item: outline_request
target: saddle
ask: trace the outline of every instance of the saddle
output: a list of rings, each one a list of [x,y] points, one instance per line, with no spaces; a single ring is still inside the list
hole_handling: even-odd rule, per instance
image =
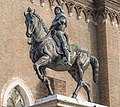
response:
[[[56,33],[55,29],[54,31],[53,29],[51,32],[51,35],[56,45],[55,44],[56,50],[56,52],[61,55],[64,55],[63,49],[61,45],[60,41],[57,36]]]

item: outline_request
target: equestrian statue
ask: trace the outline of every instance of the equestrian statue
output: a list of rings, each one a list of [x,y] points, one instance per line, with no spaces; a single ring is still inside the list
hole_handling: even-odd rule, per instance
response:
[[[90,85],[84,81],[83,80],[83,76],[86,69],[88,68],[89,64],[91,64],[93,73],[93,79],[96,84],[98,78],[99,64],[99,63],[96,57],[92,56],[88,51],[88,50],[82,47],[78,44],[69,44],[68,34],[64,32],[64,31],[67,26],[67,20],[62,10],[59,6],[56,6],[54,10],[56,16],[52,23],[51,27],[48,30],[44,23],[42,18],[37,14],[29,7],[26,14],[24,11],[26,30],[26,36],[32,40],[27,43],[30,45],[31,45],[30,50],[30,57],[33,63],[33,67],[38,77],[47,87],[49,94],[49,95],[53,95],[53,92],[51,88],[50,82],[47,76],[46,75],[46,68],[49,68],[56,71],[68,71],[73,78],[77,83],[77,85],[72,95],[72,98],[76,98],[79,91],[82,86],[86,91],[88,96],[88,101],[91,101],[90,94]]]

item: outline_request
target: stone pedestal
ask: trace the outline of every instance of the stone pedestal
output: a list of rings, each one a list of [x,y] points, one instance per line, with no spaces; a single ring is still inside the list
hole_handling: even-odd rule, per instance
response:
[[[64,96],[56,94],[56,95],[49,96],[41,99],[37,100],[33,106],[30,107],[108,107],[106,106],[101,105],[93,103],[92,103],[78,99],[76,99]]]

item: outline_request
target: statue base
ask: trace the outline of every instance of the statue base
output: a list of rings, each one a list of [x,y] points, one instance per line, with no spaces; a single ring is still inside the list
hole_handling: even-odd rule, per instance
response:
[[[105,106],[93,103],[85,101],[78,99],[76,99],[64,96],[56,94],[56,95],[49,96],[44,98],[42,98],[36,101],[34,105],[30,107],[108,107],[106,106]]]

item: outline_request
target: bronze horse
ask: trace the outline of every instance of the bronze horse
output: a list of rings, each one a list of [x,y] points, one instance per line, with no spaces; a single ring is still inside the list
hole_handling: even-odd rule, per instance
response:
[[[31,41],[30,46],[31,44],[30,53],[30,57],[33,63],[34,70],[35,70],[39,79],[43,82],[44,82],[48,89],[49,95],[52,95],[53,93],[53,92],[51,88],[50,82],[45,73],[46,68],[49,68],[56,71],[68,71],[77,83],[75,90],[72,95],[73,98],[76,98],[80,88],[82,87],[86,90],[88,97],[88,101],[91,101],[90,96],[90,85],[87,83],[83,81],[83,75],[86,69],[88,68],[89,64],[91,64],[93,73],[93,78],[94,82],[96,82],[98,77],[99,64],[97,59],[89,53],[86,49],[83,48],[82,49],[80,45],[76,45],[74,44],[70,46],[71,51],[70,54],[70,59],[72,66],[68,66],[65,64],[64,63],[64,58],[65,58],[56,45],[56,44],[50,32],[46,27],[43,21],[40,16],[35,13],[35,10],[33,13],[32,10],[28,9],[27,14],[25,12],[24,14],[26,21],[25,20],[27,30],[26,32],[26,36],[29,38],[31,38]]]

